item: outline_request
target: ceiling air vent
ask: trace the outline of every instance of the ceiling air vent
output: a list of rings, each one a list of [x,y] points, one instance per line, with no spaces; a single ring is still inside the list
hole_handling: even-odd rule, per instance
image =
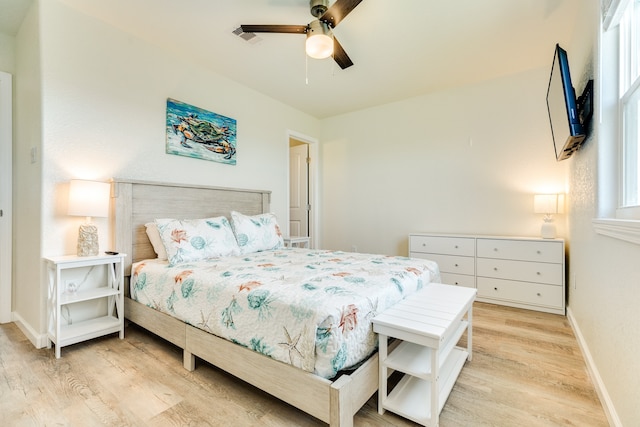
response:
[[[257,42],[263,40],[254,33],[248,32],[243,32],[242,27],[239,27],[234,30],[231,32],[246,41],[252,44],[259,43]]]

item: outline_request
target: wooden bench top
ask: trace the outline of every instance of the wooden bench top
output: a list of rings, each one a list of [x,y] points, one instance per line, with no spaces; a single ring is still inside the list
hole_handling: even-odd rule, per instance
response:
[[[467,311],[471,308],[476,295],[476,289],[442,284],[431,283],[421,290],[411,295],[379,314],[372,320],[374,332],[434,348],[438,348],[450,334],[454,332]]]

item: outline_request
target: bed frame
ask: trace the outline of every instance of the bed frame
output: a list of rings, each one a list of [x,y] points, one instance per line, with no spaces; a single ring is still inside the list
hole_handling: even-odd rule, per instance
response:
[[[270,358],[196,328],[130,299],[127,279],[125,306],[125,318],[183,349],[183,366],[190,371],[195,370],[195,357],[200,358],[265,391],[301,410],[335,427],[349,427],[353,425],[353,417],[378,389],[378,354],[374,354],[355,371],[348,375],[344,374],[331,381]],[[111,228],[113,235],[114,250],[127,254],[125,260],[126,276],[130,276],[132,262],[157,257],[146,235],[144,224],[158,218],[177,218],[181,219],[228,216],[232,209],[250,215],[269,212],[270,191],[250,190],[136,181],[113,179],[112,183]]]

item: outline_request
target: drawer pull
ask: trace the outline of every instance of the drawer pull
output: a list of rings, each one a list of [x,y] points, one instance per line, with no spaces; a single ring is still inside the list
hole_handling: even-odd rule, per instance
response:
[[[498,271],[498,268],[496,267],[494,267],[494,271]]]
[[[540,297],[541,295],[542,294],[538,292],[537,295],[538,296]]]
[[[422,246],[425,247],[426,247],[426,243],[423,243]]]
[[[536,273],[539,277],[541,274],[540,272],[536,272]]]
[[[457,263],[453,265],[456,267],[460,267],[459,266]]]
[[[541,251],[539,250],[538,249],[537,254],[541,254]]]
[[[498,288],[496,287],[493,288],[495,289],[493,290],[498,291]]]
[[[496,248],[492,249],[496,252],[498,251],[498,248]]]

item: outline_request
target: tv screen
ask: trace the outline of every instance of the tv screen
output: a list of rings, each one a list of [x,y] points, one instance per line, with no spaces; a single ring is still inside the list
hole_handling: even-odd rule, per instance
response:
[[[558,161],[569,158],[579,147],[586,137],[583,125],[580,120],[575,93],[571,79],[567,54],[560,46],[556,45],[547,94],[547,105],[556,157]]]

